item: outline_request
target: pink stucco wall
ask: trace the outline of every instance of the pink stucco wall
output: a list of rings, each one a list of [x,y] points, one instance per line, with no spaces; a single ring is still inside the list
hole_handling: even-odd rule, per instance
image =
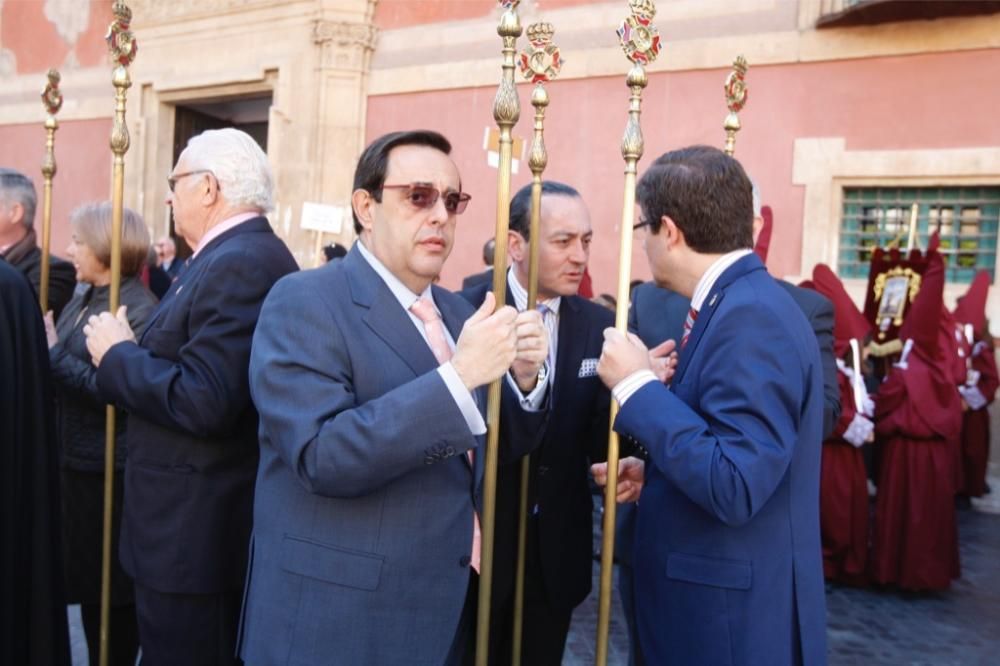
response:
[[[775,232],[768,264],[775,275],[799,274],[801,248],[803,232],[803,189],[792,184],[793,143],[798,137],[845,137],[848,150],[933,149],[1000,145],[1000,133],[992,110],[1000,105],[1000,89],[983,83],[1000,70],[999,49],[924,55],[754,67],[748,72],[749,103],[741,115],[743,129],[738,137],[736,155],[759,184],[765,200],[775,211]],[[547,113],[546,142],[550,157],[546,177],[571,183],[580,189],[590,206],[596,234],[590,265],[596,293],[615,291],[623,179],[619,145],[626,117],[628,93],[623,77],[557,81],[549,86],[551,102]],[[483,145],[484,127],[493,126],[492,109],[495,87],[369,97],[366,133],[369,140],[392,130],[422,127],[439,130],[452,140],[466,190],[473,194],[473,202],[460,221],[456,248],[442,276],[443,285],[455,288],[463,276],[480,269],[480,246],[493,234],[497,171],[487,166]],[[653,74],[644,96],[642,120],[647,150],[639,168],[669,149],[698,142],[722,146],[724,109],[722,86],[726,69]],[[514,134],[530,141],[531,127],[530,85],[521,85],[522,113]],[[649,274],[639,247],[633,257],[633,276],[646,279]],[[513,179],[512,191],[530,181],[531,173],[525,164]]]
[[[53,200],[51,252],[65,257],[65,249],[70,239],[68,219],[73,209],[85,202],[108,199],[110,195],[110,175],[112,155],[108,146],[111,123],[109,119],[61,122],[56,135],[56,152],[57,172],[53,182]],[[45,130],[41,122],[31,125],[0,125],[0,166],[17,169],[32,178],[38,191],[39,203],[35,222],[40,246],[41,242],[43,179],[40,168],[45,146]]]

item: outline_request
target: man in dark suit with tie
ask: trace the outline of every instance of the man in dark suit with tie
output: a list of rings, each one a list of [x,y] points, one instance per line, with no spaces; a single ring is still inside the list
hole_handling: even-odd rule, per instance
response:
[[[522,663],[535,665],[560,664],[573,610],[590,593],[592,578],[592,506],[588,478],[589,463],[606,458],[610,395],[595,374],[605,328],[613,324],[613,313],[576,295],[588,262],[593,233],[588,208],[574,187],[547,180],[542,187],[540,236],[536,239],[530,237],[531,185],[524,186],[511,201],[508,244],[512,265],[508,272],[508,303],[524,311],[527,307],[529,243],[539,243],[538,304],[549,333],[550,413],[539,449],[531,457],[531,474],[529,483]],[[518,538],[521,461],[500,467],[498,481],[497,564],[492,595],[490,663],[510,664],[515,568]],[[484,284],[462,292],[473,304],[480,304],[492,287]]]
[[[103,396],[129,412],[124,507],[119,554],[123,567],[134,579],[143,664],[147,666],[189,664],[233,664],[241,598],[247,564],[254,480],[257,467],[257,413],[250,399],[248,369],[252,336],[264,298],[277,279],[298,267],[263,215],[272,205],[273,178],[266,157],[251,137],[235,129],[210,130],[191,139],[172,171],[168,198],[178,229],[195,251],[190,264],[168,290],[140,340],[135,340],[122,312],[92,317],[85,330]]]
[[[739,163],[716,149],[698,146],[667,153],[654,163],[640,181],[636,196],[643,213],[644,245],[655,280],[692,300],[681,338],[679,365],[668,390],[651,371],[645,346],[609,328],[598,371],[622,408],[614,426],[621,435],[635,438],[648,452],[648,462],[625,458],[619,472],[620,498],[631,499],[642,492],[634,554],[640,643],[648,664],[722,663],[825,664],[825,604],[820,556],[818,508],[819,459],[823,424],[823,373],[814,332],[791,297],[768,275],[760,259],[753,255],[751,185]]]
[[[387,134],[366,147],[356,168],[352,204],[359,240],[343,260],[281,280],[266,301],[254,342],[250,371],[252,394],[261,414],[261,457],[255,502],[253,552],[244,612],[241,653],[248,664],[458,664],[474,625],[479,546],[480,487],[484,461],[486,383],[502,377],[501,455],[506,442],[530,450],[544,418],[544,386],[537,377],[547,354],[545,329],[537,312],[517,314],[510,306],[495,310],[492,296],[476,311],[462,298],[432,284],[452,247],[457,218],[468,202],[446,138],[435,132],[415,131]]]

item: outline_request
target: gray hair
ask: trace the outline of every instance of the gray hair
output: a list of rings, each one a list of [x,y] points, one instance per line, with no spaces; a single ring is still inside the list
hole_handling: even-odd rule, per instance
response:
[[[210,170],[217,180],[222,195],[229,204],[252,206],[262,212],[269,212],[273,207],[273,174],[266,155],[253,138],[244,132],[233,128],[208,130],[190,139],[184,151],[188,163],[186,168]]]
[[[23,223],[26,228],[32,229],[37,205],[37,194],[34,184],[27,176],[13,169],[0,167],[0,201],[6,201],[19,203],[24,211]]]

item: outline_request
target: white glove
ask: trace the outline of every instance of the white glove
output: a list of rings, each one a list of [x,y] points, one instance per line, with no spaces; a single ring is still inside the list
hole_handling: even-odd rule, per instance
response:
[[[987,400],[977,386],[959,386],[958,390],[969,407],[973,411],[979,410],[987,405]]]
[[[874,431],[874,423],[863,415],[859,414],[855,414],[854,418],[844,433],[843,438],[855,447],[858,448],[864,445],[872,435]]]

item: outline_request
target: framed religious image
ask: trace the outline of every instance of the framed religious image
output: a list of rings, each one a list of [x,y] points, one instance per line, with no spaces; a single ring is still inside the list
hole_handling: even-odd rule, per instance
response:
[[[901,322],[906,302],[909,280],[908,276],[893,276],[886,280],[879,304],[877,318],[880,322],[889,319]]]

